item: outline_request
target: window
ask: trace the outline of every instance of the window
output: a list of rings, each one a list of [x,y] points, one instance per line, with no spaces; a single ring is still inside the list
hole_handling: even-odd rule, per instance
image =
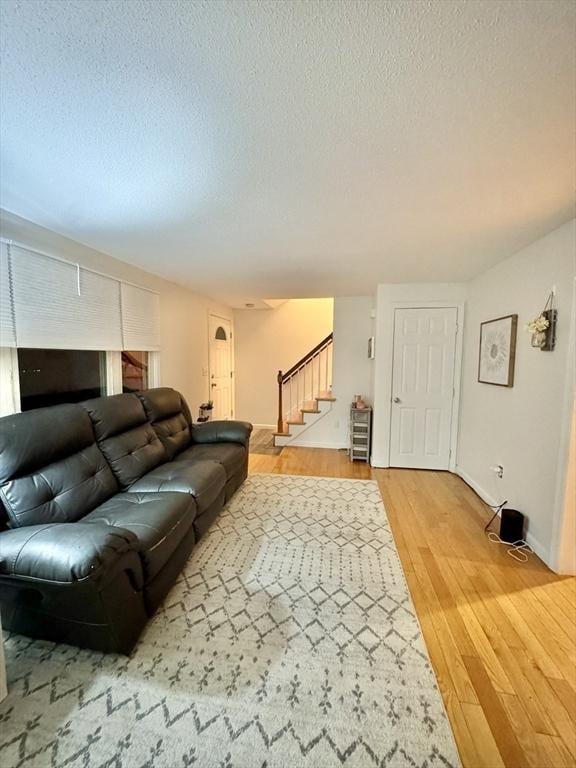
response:
[[[127,393],[134,392],[148,388],[148,382],[149,378],[148,373],[148,352],[144,351],[124,351],[122,354],[122,392]]]
[[[21,411],[63,403],[78,402],[87,399],[106,395],[105,387],[106,375],[105,353],[96,351],[41,349],[20,349],[18,351],[18,364]]]
[[[216,331],[215,334],[215,339],[217,340],[221,340],[226,341],[227,339],[226,331],[225,330],[222,326],[218,326]]]
[[[55,256],[38,252],[0,237],[0,416],[35,408],[160,386],[160,295],[154,291],[134,285]]]

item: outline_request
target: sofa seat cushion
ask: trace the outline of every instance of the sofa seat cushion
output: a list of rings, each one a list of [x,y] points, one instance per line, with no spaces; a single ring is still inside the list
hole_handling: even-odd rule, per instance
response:
[[[187,462],[192,463],[208,461],[212,461],[221,464],[224,468],[228,479],[237,474],[243,467],[246,461],[246,447],[237,443],[214,443],[212,444],[196,444],[185,450],[176,457],[176,462]]]
[[[194,496],[199,516],[220,496],[225,487],[227,478],[223,467],[217,462],[212,461],[182,462],[177,459],[172,462],[164,464],[148,473],[141,478],[131,487],[131,491],[140,493],[153,492],[170,492],[174,491]]]
[[[140,544],[139,550],[143,565],[146,584],[162,569],[192,525],[196,512],[194,501],[187,494],[177,493],[121,493],[113,497],[83,518],[82,523],[99,523],[117,527],[135,534]]]
[[[3,532],[0,538],[0,574],[56,583],[77,583],[89,579],[96,582],[104,580],[115,564],[122,556],[131,551],[138,551],[139,544],[135,535],[129,530],[110,526],[99,520],[100,525],[86,525],[82,523],[57,523],[29,526]],[[141,568],[136,558],[136,568]],[[136,579],[141,575],[136,573]]]

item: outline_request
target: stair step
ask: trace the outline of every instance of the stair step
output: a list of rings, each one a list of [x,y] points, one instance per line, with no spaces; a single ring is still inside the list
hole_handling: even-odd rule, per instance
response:
[[[289,426],[289,422],[285,421],[282,424],[282,431],[274,431],[273,434],[274,437],[291,437],[290,429]]]
[[[273,433],[274,438],[285,438],[286,440],[279,443],[281,447],[292,444],[288,440],[293,437],[290,430],[291,426],[306,426],[308,422],[304,419],[306,414],[320,415],[327,410],[320,408],[320,402],[327,402],[331,403],[337,401],[330,391],[322,391],[310,401],[305,401],[302,408],[297,409],[301,417],[289,418],[283,422],[283,431]],[[310,423],[314,426],[316,419],[312,419]],[[296,438],[300,433],[295,433]],[[275,440],[274,444],[278,445]]]
[[[336,400],[331,391],[327,390],[324,390],[319,392],[317,396],[314,399],[318,401],[327,401],[331,402]]]

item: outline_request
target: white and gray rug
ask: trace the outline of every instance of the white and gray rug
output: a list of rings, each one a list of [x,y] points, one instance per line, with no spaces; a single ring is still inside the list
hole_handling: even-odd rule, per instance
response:
[[[410,766],[416,768],[458,766],[458,756],[376,482],[272,475],[253,475],[231,501],[215,526],[195,550],[181,576],[129,659],[13,636],[6,643],[10,696],[0,707],[0,765],[4,768],[299,768]]]

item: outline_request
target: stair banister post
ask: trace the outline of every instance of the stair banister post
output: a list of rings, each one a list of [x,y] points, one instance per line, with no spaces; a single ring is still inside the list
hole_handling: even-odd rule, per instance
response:
[[[278,415],[277,430],[280,434],[284,431],[283,426],[283,404],[282,399],[283,391],[283,377],[282,372],[280,369],[277,376],[278,388]]]

